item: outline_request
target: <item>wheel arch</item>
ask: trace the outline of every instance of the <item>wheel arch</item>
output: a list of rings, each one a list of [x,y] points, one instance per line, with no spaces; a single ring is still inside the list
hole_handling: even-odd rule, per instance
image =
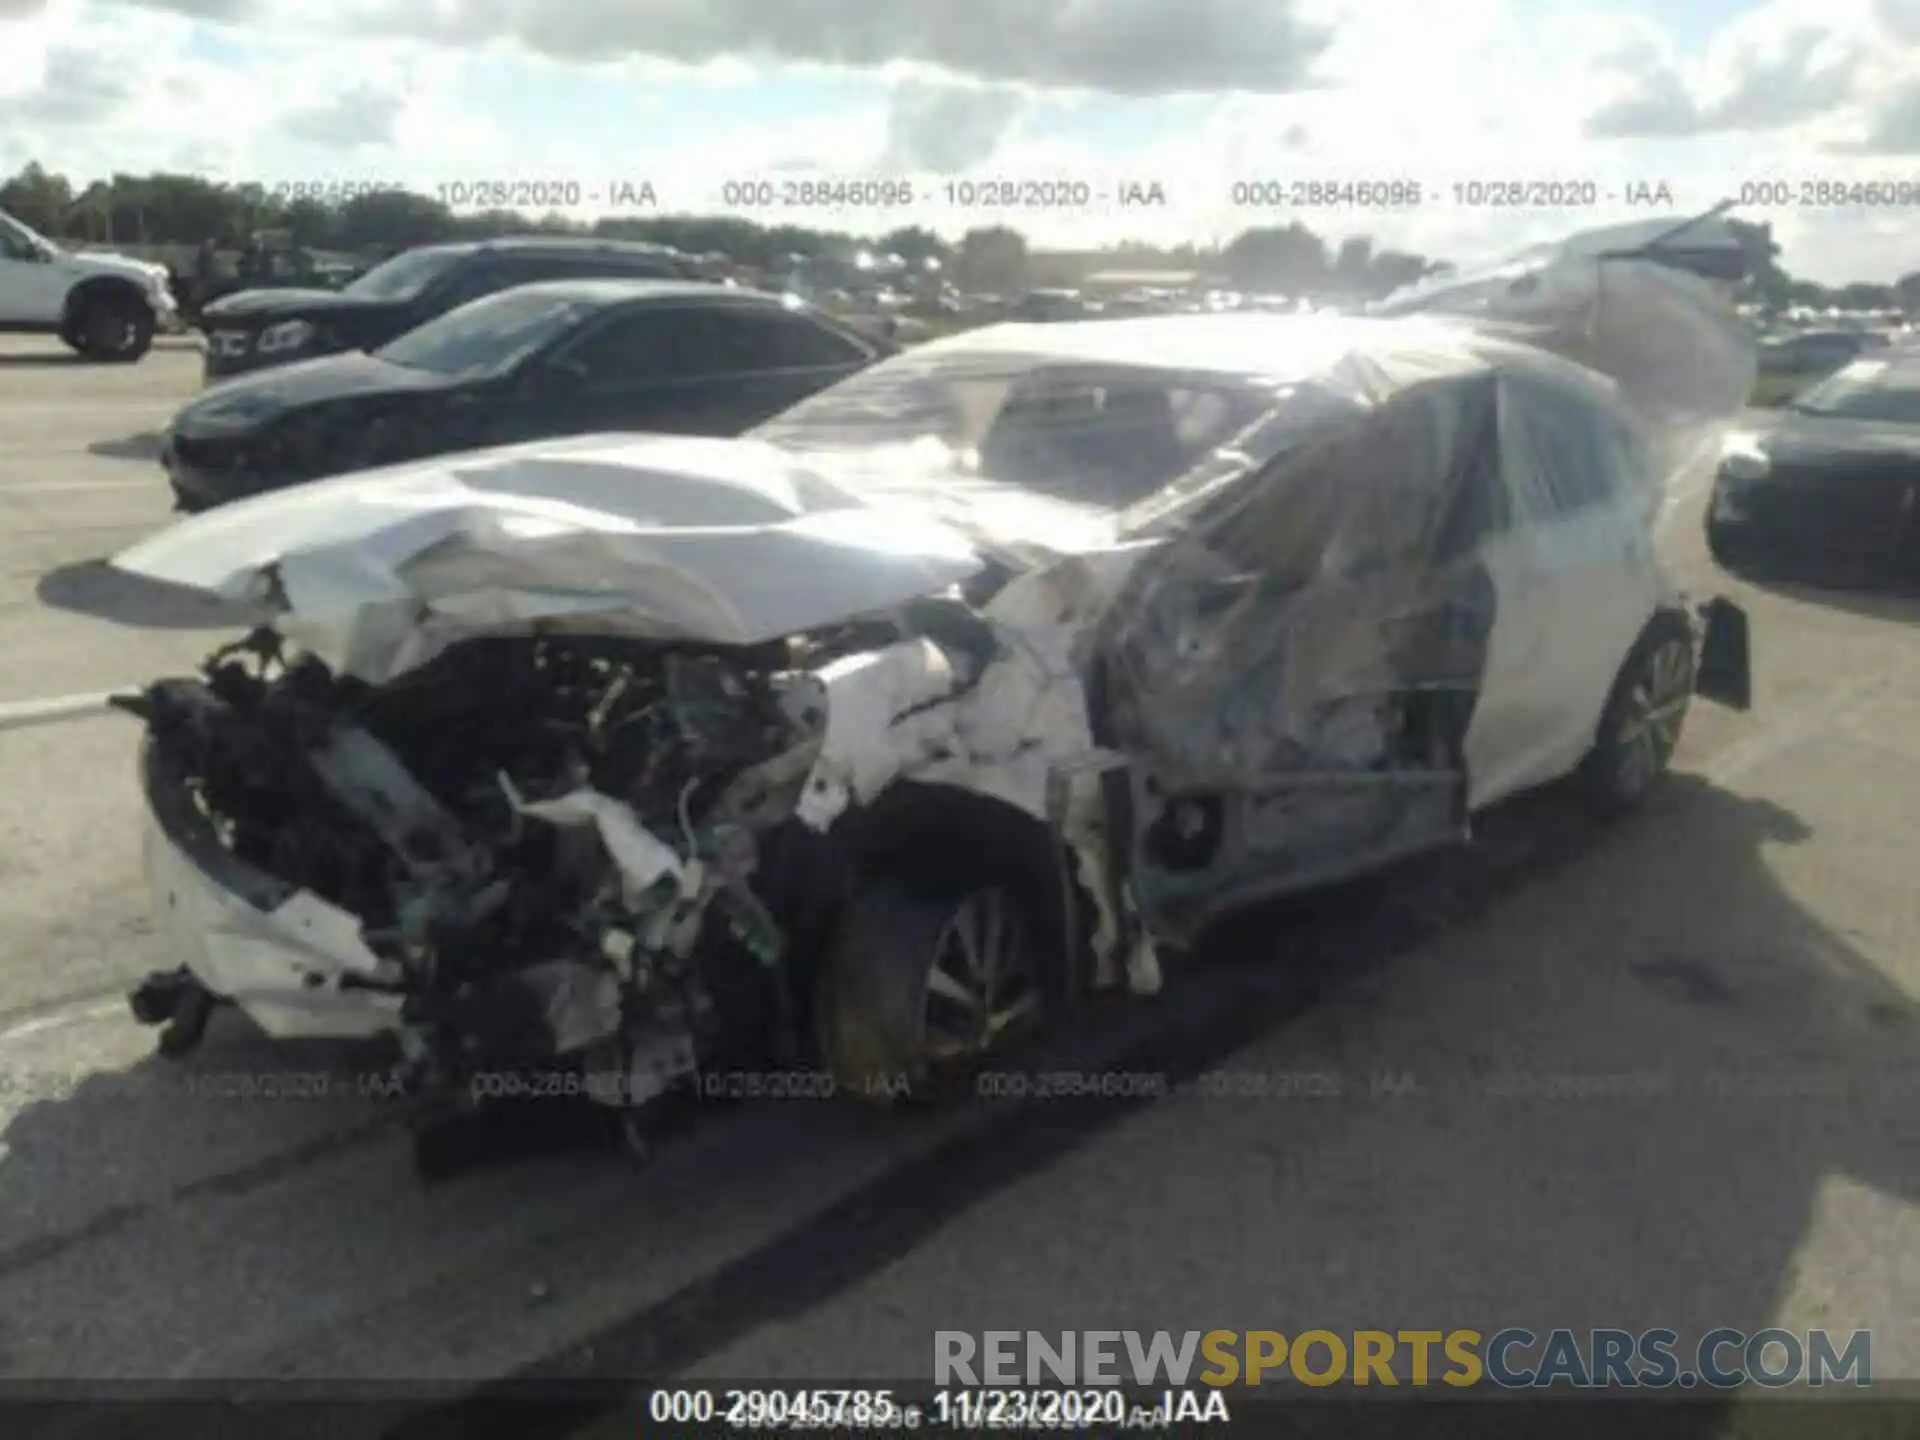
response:
[[[1094,906],[1080,881],[1076,856],[1057,830],[1028,811],[994,795],[953,784],[905,779],[894,784],[839,826],[852,874],[880,872],[895,880],[946,883],[972,869],[981,875],[1026,877],[1027,898],[1042,912],[1037,918],[1072,963],[1076,990],[1088,978],[1084,958],[1094,922]]]
[[[845,884],[817,946],[807,947],[818,963],[811,973],[788,971],[797,1007],[810,1018],[809,1047],[849,1092],[891,1103],[952,1098],[955,1084],[972,1070],[944,1070],[922,1049],[926,977],[917,967],[937,948],[957,902],[988,888],[1009,893],[1035,932],[1032,979],[1042,1008],[1039,1030],[1003,1053],[1016,1054],[1068,1020],[1089,987],[1092,973],[1087,915],[1092,903],[1079,892],[1068,847],[1045,822],[1010,802],[953,784],[913,781],[896,784],[833,829],[831,845],[842,861]],[[889,1079],[878,1093],[867,1083],[876,1077]]]
[[[106,299],[125,300],[152,311],[152,303],[147,294],[129,278],[115,275],[96,275],[81,279],[68,290],[60,321],[63,334],[73,333],[78,321],[90,305]]]
[[[985,879],[1017,878],[1023,895],[1059,958],[1063,998],[1070,1001],[1085,993],[1092,979],[1092,939],[1097,927],[1097,906],[1082,884],[1076,855],[1052,826],[1010,802],[956,785],[904,779],[893,784],[868,804],[851,811],[823,836],[793,821],[767,836],[753,886],[789,935],[785,976],[794,1004],[809,1005],[827,942],[856,886],[868,875],[912,885],[949,886],[974,874]]]

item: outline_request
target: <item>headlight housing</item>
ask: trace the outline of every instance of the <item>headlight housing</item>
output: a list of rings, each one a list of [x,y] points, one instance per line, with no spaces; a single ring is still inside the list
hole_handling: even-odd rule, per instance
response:
[[[309,343],[317,331],[312,321],[295,320],[274,324],[264,329],[259,337],[257,348],[260,353],[274,353],[302,347]]]

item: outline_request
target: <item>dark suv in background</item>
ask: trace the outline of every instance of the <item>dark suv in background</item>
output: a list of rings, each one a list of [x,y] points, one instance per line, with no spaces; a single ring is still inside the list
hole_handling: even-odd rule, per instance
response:
[[[221,383],[187,401],[163,434],[161,456],[180,509],[196,510],[310,479],[466,450],[543,438],[613,431],[642,431],[702,436],[732,436],[892,352],[892,347],[784,298],[740,288],[698,282],[590,279],[541,282],[475,300],[368,353],[344,353]]]
[[[415,248],[402,252],[370,270],[340,290],[283,288],[245,290],[211,302],[198,320],[206,338],[205,377],[209,381],[347,350],[370,350],[484,295],[532,282],[579,278],[691,278],[691,259],[670,247],[633,242],[530,236]]]

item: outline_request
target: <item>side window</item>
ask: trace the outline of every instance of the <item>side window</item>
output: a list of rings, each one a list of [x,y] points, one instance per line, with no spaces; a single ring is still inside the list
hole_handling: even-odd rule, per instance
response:
[[[498,283],[503,287],[560,279],[589,278],[651,279],[668,277],[671,271],[627,257],[611,257],[590,252],[581,254],[509,254],[499,257],[494,263],[501,277]]]
[[[585,369],[588,386],[608,387],[690,376],[689,361],[697,365],[697,356],[688,352],[686,328],[672,311],[642,310],[615,315],[599,323],[566,350],[564,359]]]
[[[487,260],[476,260],[455,266],[450,273],[439,280],[424,298],[430,314],[442,314],[518,282],[506,279],[502,267]]]
[[[498,288],[504,288],[554,279],[568,278],[584,273],[576,263],[563,257],[537,256],[508,256],[496,261],[492,267]]]
[[[1277,461],[1249,483],[1247,502],[1215,517],[1213,547],[1242,568],[1264,572],[1280,588],[1293,589],[1324,573],[1354,576],[1421,562],[1453,516],[1441,514],[1442,503],[1456,495],[1455,467],[1468,416],[1457,388],[1436,384],[1397,397],[1369,417]]]
[[[1455,457],[1457,468],[1451,487],[1453,498],[1439,536],[1437,554],[1445,562],[1470,555],[1483,541],[1508,529],[1513,522],[1513,509],[1508,489],[1501,474],[1495,391],[1491,384],[1469,387],[1463,392]]]
[[[665,259],[645,259],[632,256],[619,256],[608,258],[596,258],[580,264],[568,273],[596,277],[634,279],[684,279],[682,271]]]
[[[743,310],[720,309],[708,317],[715,328],[722,358],[721,373],[731,373],[854,366],[872,359],[872,354],[849,339],[798,316]]]
[[[1606,431],[1611,418],[1576,394],[1535,381],[1501,380],[1499,428],[1502,467],[1517,514],[1536,523],[1548,522],[1613,502],[1620,493],[1622,453]]]
[[[0,220],[0,258],[24,262],[39,259],[38,250],[24,232],[17,231],[10,225]]]
[[[1803,363],[1813,368],[1838,367],[1856,357],[1862,347],[1845,338],[1832,337],[1819,339],[1807,342],[1800,357]]]

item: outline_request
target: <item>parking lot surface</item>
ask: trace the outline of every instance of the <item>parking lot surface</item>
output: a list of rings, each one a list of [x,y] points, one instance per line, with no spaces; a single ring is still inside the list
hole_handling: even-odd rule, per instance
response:
[[[1750,715],[1696,708],[1672,780],[1645,813],[1597,827],[1549,795],[1492,816],[1475,848],[1233,924],[1153,1001],[1095,1010],[1081,1063],[1172,1076],[1183,1091],[1158,1100],[983,1105],[931,1118],[878,1118],[815,1102],[717,1112],[645,1163],[580,1149],[422,1185],[398,1107],[357,1080],[367,1057],[328,1048],[277,1052],[227,1014],[188,1061],[161,1061],[118,997],[132,979],[167,964],[141,882],[133,723],[97,705],[99,693],[192,667],[212,637],[119,629],[83,615],[93,562],[170,520],[154,437],[198,379],[197,355],[165,345],[135,367],[81,366],[51,343],[0,340],[0,1377],[488,1377],[565,1357],[585,1372],[896,1380],[929,1374],[935,1329],[1476,1327],[1872,1328],[1875,1378],[1920,1378],[1920,1145],[1913,1124],[1920,897],[1911,880],[1920,778],[1920,605],[1897,597],[1758,587],[1717,573],[1699,539],[1700,490],[1676,496],[1664,542],[1689,588],[1728,592],[1752,613],[1757,695]]]

